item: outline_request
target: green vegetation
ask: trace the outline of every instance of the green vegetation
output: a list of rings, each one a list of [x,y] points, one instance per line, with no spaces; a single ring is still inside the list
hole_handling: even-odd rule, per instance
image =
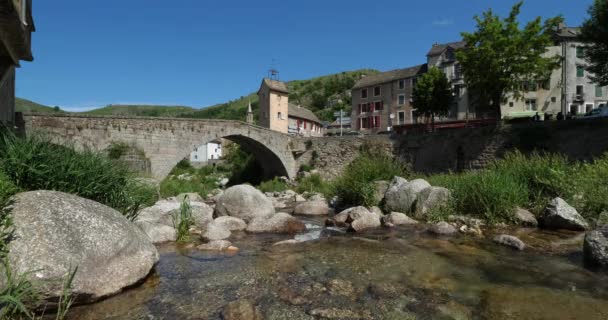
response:
[[[72,296],[72,286],[74,278],[78,270],[78,266],[68,273],[63,282],[62,290],[57,306],[57,310],[55,320],[62,320],[67,318],[67,314],[73,303],[74,299]]]
[[[118,210],[130,219],[134,219],[140,208],[156,202],[156,192],[153,188],[137,182],[135,175],[123,164],[109,159],[103,155],[91,150],[76,151],[72,148],[53,144],[46,138],[39,136],[31,136],[27,138],[18,138],[11,134],[5,134],[0,137],[0,166],[9,180],[22,190],[54,190],[74,194],[105,204]]]
[[[508,17],[502,19],[491,10],[485,11],[481,17],[475,16],[477,24],[477,30],[471,33],[461,33],[466,46],[455,54],[462,67],[467,88],[475,99],[471,101],[481,110],[489,110],[500,116],[500,105],[506,101],[508,95],[518,99],[523,98],[524,83],[541,81],[549,79],[552,71],[560,65],[560,56],[543,57],[547,49],[553,42],[553,35],[559,23],[563,21],[563,17],[550,18],[544,21],[539,17],[526,24],[522,30],[517,20],[523,2],[518,2],[512,9]]]
[[[271,180],[268,180],[263,182],[259,184],[257,188],[261,191],[264,192],[280,192],[284,191],[288,189],[288,184],[276,177]]]
[[[102,108],[92,110],[85,112],[86,114],[97,115],[133,116],[158,117],[175,117],[182,114],[193,113],[196,109],[184,106],[171,106],[149,105],[109,105]]]
[[[608,24],[608,1],[604,0],[596,0],[588,10],[589,18],[583,22],[580,39],[588,44],[584,50],[584,56],[589,64],[586,69],[593,75],[592,80],[602,86],[608,86],[608,30],[606,27]]]
[[[15,103],[15,110],[18,112],[26,112],[49,113],[58,113],[65,112],[58,106],[52,107],[40,104],[26,99],[16,98]]]
[[[178,117],[209,119],[220,119],[246,121],[246,118],[248,105],[250,100],[252,105],[252,109],[254,116],[254,121],[257,121],[259,103],[257,94],[253,93],[244,97],[224,103],[200,109],[190,113],[183,113]]]
[[[428,180],[431,184],[448,188],[452,191],[453,200],[448,210],[462,214],[468,214],[482,218],[492,222],[512,222],[514,209],[519,206],[530,209],[539,216],[550,199],[560,196],[576,208],[585,218],[595,221],[603,211],[608,210],[608,199],[605,195],[608,191],[608,154],[590,163],[572,163],[563,156],[552,154],[543,154],[537,153],[527,156],[519,152],[511,152],[484,170],[429,176]]]
[[[332,183],[326,181],[318,174],[312,174],[307,176],[300,179],[296,188],[297,193],[306,193],[304,192],[313,193],[319,193],[329,197],[333,195],[334,191]]]
[[[122,142],[112,142],[108,148],[106,150],[108,157],[111,159],[117,160],[127,153],[130,148],[129,144]]]
[[[375,198],[376,189],[374,183],[375,181],[384,180],[390,181],[395,176],[405,177],[409,175],[407,166],[396,158],[370,145],[364,145],[360,155],[346,168],[342,176],[336,179],[333,183],[334,192],[340,199],[343,205],[352,206],[361,205],[369,207],[378,205]]]
[[[179,211],[172,216],[174,226],[176,230],[178,242],[187,242],[189,239],[189,232],[190,228],[194,223],[192,215],[192,210],[189,201],[186,196],[181,203]]]
[[[433,67],[418,80],[412,94],[413,102],[413,107],[417,109],[417,112],[431,119],[431,121],[434,125],[435,116],[447,116],[453,98],[450,84],[446,76],[442,71],[435,67]]]
[[[34,319],[34,314],[30,309],[35,305],[38,298],[38,294],[31,281],[27,279],[28,274],[24,274],[18,275],[14,274],[7,257],[1,259],[0,266],[3,272],[3,285],[0,291],[0,319],[14,319],[24,317],[30,319]]]

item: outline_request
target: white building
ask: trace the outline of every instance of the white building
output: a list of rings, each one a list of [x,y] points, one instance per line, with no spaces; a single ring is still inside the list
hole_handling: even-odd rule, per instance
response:
[[[222,155],[222,145],[220,140],[214,140],[210,142],[194,148],[190,155],[190,162],[193,164],[205,164],[212,160],[217,160],[221,159]]]

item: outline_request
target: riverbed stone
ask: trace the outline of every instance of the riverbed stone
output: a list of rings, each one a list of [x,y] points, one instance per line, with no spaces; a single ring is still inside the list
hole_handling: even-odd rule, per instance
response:
[[[222,216],[215,219],[213,222],[222,226],[226,229],[230,231],[242,231],[246,229],[247,225],[245,221],[241,219],[236,217],[226,216]]]
[[[431,186],[428,182],[423,179],[417,179],[406,183],[400,180],[394,180],[385,195],[385,208],[388,212],[392,211],[408,213],[411,212],[419,194],[423,190]]]
[[[257,218],[252,220],[247,227],[245,231],[252,233],[286,233],[293,234],[302,232],[306,230],[304,223],[287,213],[280,212],[268,218],[264,217]]]
[[[578,231],[585,231],[589,226],[583,217],[579,214],[575,208],[571,206],[564,200],[558,197],[552,200],[545,209],[542,221],[542,227],[549,229],[562,229]]]
[[[608,270],[608,225],[587,233],[584,240],[583,251],[584,260],[586,266],[594,268],[599,268]]]
[[[444,221],[441,221],[431,226],[429,230],[432,233],[438,235],[451,235],[457,232],[456,228],[452,225]]]
[[[376,204],[380,204],[384,198],[385,194],[389,187],[390,183],[390,182],[385,180],[381,180],[379,181],[375,181],[374,184],[374,189],[375,191],[374,196],[374,200]]]
[[[514,218],[517,223],[518,224],[522,226],[529,227],[536,227],[538,226],[538,222],[535,216],[529,211],[525,209],[517,207],[514,213]]]
[[[152,243],[157,244],[176,241],[176,232],[175,228],[159,223],[148,221],[136,221],[135,224],[138,227],[145,233],[152,242]]]
[[[435,208],[439,208],[446,205],[450,199],[452,193],[447,188],[430,186],[424,189],[418,194],[417,199],[415,205],[416,207],[415,212],[417,218],[426,218],[428,212]]]
[[[173,198],[174,201],[181,202],[185,200],[183,199],[187,199],[190,202],[203,202],[204,200],[198,193],[192,192],[190,193],[183,193],[178,195]]]
[[[384,225],[388,227],[392,227],[402,225],[409,225],[416,224],[419,222],[407,216],[406,214],[398,212],[392,212],[387,215],[383,216],[382,221]]]
[[[215,221],[208,224],[205,230],[201,236],[203,240],[211,241],[218,240],[223,240],[228,238],[231,236],[231,232],[224,224],[217,223]]]
[[[62,291],[63,279],[78,266],[72,285],[72,295],[80,302],[92,302],[106,296],[118,293],[124,288],[134,285],[147,276],[160,257],[157,250],[146,234],[117,211],[100,203],[69,194],[53,191],[34,191],[17,194],[11,207],[11,213],[14,224],[15,238],[10,244],[9,260],[14,274],[24,275],[37,284],[42,299],[55,301]]]
[[[267,217],[272,216],[275,212],[272,201],[257,189],[249,185],[236,185],[225,190],[223,194],[218,199],[215,210],[215,216],[233,216],[245,220],[246,222],[259,217]]]
[[[135,222],[145,221],[158,223],[173,227],[175,223],[179,223],[179,215],[181,204],[182,203],[174,199],[165,199],[157,201],[153,206],[141,210]],[[194,225],[200,228],[204,228],[209,222],[213,221],[213,209],[208,205],[202,202],[189,202]]]
[[[222,315],[222,320],[264,320],[263,315],[253,302],[254,301],[244,299],[242,300],[234,301],[229,303],[223,308]]]
[[[350,231],[360,232],[369,229],[376,228],[381,226],[380,218],[376,214],[371,212],[365,207],[360,206],[347,209],[341,212],[334,217],[337,226],[347,226]]]
[[[518,238],[514,236],[503,234],[494,236],[493,241],[499,244],[513,248],[521,251],[525,249],[525,243]]]
[[[297,204],[294,210],[294,214],[299,215],[305,215],[318,216],[327,215],[329,212],[329,206],[325,200],[311,200]]]
[[[197,246],[197,249],[205,251],[223,251],[229,249],[232,245],[233,244],[229,241],[225,240],[216,240]]]

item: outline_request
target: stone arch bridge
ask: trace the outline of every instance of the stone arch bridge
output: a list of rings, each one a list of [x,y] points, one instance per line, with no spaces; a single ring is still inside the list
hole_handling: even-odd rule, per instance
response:
[[[294,179],[299,169],[294,155],[299,152],[298,141],[287,135],[238,121],[176,118],[121,117],[116,116],[66,115],[31,113],[23,115],[23,127],[26,134],[41,132],[46,134],[57,144],[71,144],[77,147],[90,147],[97,150],[105,150],[112,142],[123,142],[142,150],[150,161],[152,176],[163,179],[181,159],[188,158],[194,148],[218,138],[225,138],[237,143],[245,150],[253,154],[262,167],[266,176],[284,176]]]

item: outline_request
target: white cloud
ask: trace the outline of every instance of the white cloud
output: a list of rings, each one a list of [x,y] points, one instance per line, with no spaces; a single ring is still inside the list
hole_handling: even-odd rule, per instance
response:
[[[437,26],[448,26],[453,24],[455,22],[451,19],[445,18],[443,19],[437,19],[432,22],[432,25]]]

